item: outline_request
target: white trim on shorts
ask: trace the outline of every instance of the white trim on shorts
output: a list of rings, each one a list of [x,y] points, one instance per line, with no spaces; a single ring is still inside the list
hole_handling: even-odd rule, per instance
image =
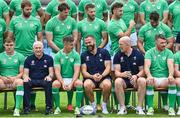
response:
[[[63,78],[64,83],[66,86],[70,84],[71,84],[72,80],[72,78]]]

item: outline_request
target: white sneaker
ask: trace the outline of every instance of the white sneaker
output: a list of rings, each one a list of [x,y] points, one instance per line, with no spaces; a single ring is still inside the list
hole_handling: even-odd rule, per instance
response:
[[[55,115],[62,113],[61,112],[60,108],[58,107],[57,107],[54,112]]]
[[[105,114],[109,114],[109,113],[106,106],[102,106],[102,113]]]
[[[136,114],[141,115],[145,115],[145,114],[142,108],[140,108],[136,110]]]
[[[123,115],[127,114],[127,112],[126,108],[122,108],[122,106],[117,114],[119,115]]]
[[[169,108],[166,104],[164,107],[163,105],[163,110],[166,111],[168,111]]]
[[[175,112],[173,108],[169,108],[168,113],[169,116],[175,116]]]
[[[180,107],[177,112],[177,115],[180,115]]]
[[[14,116],[20,116],[19,109],[15,109],[13,115]]]

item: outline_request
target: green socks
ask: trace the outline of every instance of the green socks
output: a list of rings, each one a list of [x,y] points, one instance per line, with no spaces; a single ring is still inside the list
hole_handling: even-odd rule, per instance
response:
[[[17,88],[16,93],[16,103],[15,107],[16,109],[20,109],[21,103],[23,99],[24,91],[24,87],[22,86],[17,86],[16,90]]]
[[[72,90],[68,91],[67,90],[68,101],[68,105],[72,105],[73,92]]]
[[[54,99],[55,104],[55,108],[60,107],[60,101],[59,88],[52,88],[53,99]]]
[[[96,96],[97,104],[101,104],[101,100],[102,92],[100,91],[96,91]]]
[[[81,86],[77,86],[76,89],[76,107],[80,108],[81,107],[81,103],[83,98],[83,87]]]
[[[125,94],[125,105],[129,105],[131,93],[131,91],[126,91]]]
[[[153,103],[154,91],[154,87],[152,86],[147,86],[147,88],[146,95],[148,108],[153,107]]]
[[[179,108],[180,106],[180,86],[177,86],[177,102]]]
[[[174,85],[170,85],[168,89],[168,94],[169,104],[169,108],[172,107],[170,108],[174,108],[176,99],[176,92],[177,94],[176,86]]]
[[[167,91],[163,91],[161,92],[160,92],[162,99],[163,106],[167,105],[168,93]]]

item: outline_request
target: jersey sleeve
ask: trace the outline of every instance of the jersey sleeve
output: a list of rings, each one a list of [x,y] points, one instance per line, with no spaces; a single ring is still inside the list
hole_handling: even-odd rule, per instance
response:
[[[51,1],[47,6],[45,12],[50,15],[52,15],[53,9]]]
[[[75,57],[75,61],[74,64],[76,65],[80,65],[81,63],[80,55],[77,53]]]
[[[120,53],[118,52],[117,52],[114,57],[113,60],[113,64],[120,64],[119,58],[121,57],[119,57]]]
[[[24,62],[24,68],[29,69],[30,69],[30,61],[28,57],[27,57]]]
[[[39,11],[41,8],[41,4],[40,0],[37,0],[36,5],[36,11]]]
[[[57,53],[56,55],[55,53],[54,60],[54,66],[60,66],[61,65],[60,60],[60,56],[58,55],[60,53]]]
[[[52,22],[53,21],[49,20],[46,25],[45,27],[45,31],[49,33],[52,33],[54,28],[54,25],[52,25]]]
[[[85,12],[84,9],[85,6],[83,5],[83,1],[80,1],[78,8],[78,12],[83,13]]]

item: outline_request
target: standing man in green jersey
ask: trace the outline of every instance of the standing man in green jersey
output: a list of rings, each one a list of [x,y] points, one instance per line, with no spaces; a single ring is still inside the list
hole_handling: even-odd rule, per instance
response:
[[[129,27],[129,24],[131,20],[134,20],[137,24],[139,12],[139,7],[136,1],[134,0],[116,0],[112,3],[111,7],[114,3],[118,2],[121,3],[119,2],[123,3],[123,13],[122,18],[124,21],[127,27]],[[131,32],[130,38],[131,40],[131,45],[132,47],[136,47],[137,45],[137,34],[135,26],[134,26]]]
[[[33,54],[33,44],[37,36],[37,40],[42,41],[43,36],[42,35],[42,28],[41,23],[39,19],[31,15],[32,9],[32,5],[30,1],[28,0],[23,0],[21,3],[22,14],[18,16],[13,18],[10,23],[10,26],[8,34],[9,37],[15,37],[15,43],[16,41],[15,49],[16,51],[22,54],[26,57],[32,54]],[[35,95],[31,95],[31,101],[33,108],[34,109],[35,109],[34,104],[35,106]]]
[[[159,16],[161,17],[158,19],[164,23],[167,23],[168,19],[168,4],[166,0],[146,0],[140,4],[140,21],[142,25],[144,25],[149,22],[150,22],[150,21],[149,17],[151,12],[155,11],[158,12]]]
[[[175,73],[174,73],[176,80],[177,90],[177,94],[176,95],[178,96],[176,96],[178,107],[177,115],[180,115],[180,51],[179,51],[175,53],[174,56],[174,69]]]
[[[20,116],[20,111],[21,103],[23,99],[24,90],[22,77],[23,73],[24,56],[21,54],[15,51],[14,50],[15,44],[14,39],[6,38],[4,42],[5,51],[1,53],[0,54],[1,59],[0,60],[0,89],[3,90],[1,89],[11,88],[16,89],[16,96],[15,94],[16,101],[14,113],[13,115],[16,116]]]
[[[119,46],[118,42],[121,37],[126,36],[130,36],[132,30],[135,24],[134,20],[132,20],[129,22],[129,26],[127,29],[127,27],[123,19],[122,20],[123,10],[123,4],[121,3],[116,3],[112,5],[111,10],[112,14],[112,18],[110,22],[109,21],[108,29],[108,33],[109,33],[112,44],[111,49],[111,55],[113,55],[118,52],[119,48]]]
[[[38,13],[39,16],[43,27],[44,23],[44,19],[45,15],[43,9],[42,9],[40,0],[28,0],[31,2],[32,6],[32,10],[31,15],[35,17],[36,17],[37,13]],[[10,18],[14,17],[13,16],[13,15],[18,16],[22,14],[21,4],[23,0],[11,0],[9,7],[10,7],[10,11],[9,15],[10,13]]]
[[[171,23],[173,34],[176,38],[177,35],[179,31],[180,33],[180,22],[179,24],[180,18],[180,0],[175,0],[174,2],[169,5],[169,20],[172,24]]]
[[[69,14],[67,14],[76,20],[77,18],[77,10],[76,6],[74,2],[70,0],[53,0],[50,2],[49,3],[46,8],[45,13],[45,22],[46,22],[51,18],[59,14],[60,12],[58,6],[63,3],[64,3],[68,4],[69,8]]]
[[[29,55],[33,54],[33,49],[32,49],[33,44],[36,39],[36,35],[39,41],[42,41],[42,29],[41,25],[40,20],[35,17],[31,16],[32,6],[31,2],[28,0],[23,0],[21,4],[22,11],[22,15],[16,17],[11,20],[10,25],[9,31],[8,34],[9,37],[13,37],[14,35],[16,44],[15,49],[16,51],[21,53],[25,56],[29,56]]]
[[[175,106],[176,94],[176,85],[174,77],[174,66],[173,61],[174,63],[173,54],[170,50],[166,48],[167,42],[167,41],[164,35],[160,34],[158,34],[155,36],[155,40],[156,46],[147,51],[145,55],[145,63],[144,65],[145,73],[147,77],[147,92],[146,90],[148,108],[147,115],[153,115],[154,113],[153,104],[154,88],[162,88],[167,89],[168,87],[168,94],[169,104],[168,115],[173,116],[175,115],[174,106]]]
[[[79,20],[80,22],[83,18],[87,17],[86,10],[86,8],[85,8],[87,4],[93,4],[95,5],[95,9],[96,13],[95,16],[100,19],[101,19],[106,22],[108,18],[108,6],[106,2],[106,0],[81,0],[79,4],[78,9]]]
[[[80,55],[73,49],[74,47],[74,41],[73,37],[69,36],[68,37],[64,37],[63,40],[64,48],[59,51],[55,56],[54,58],[55,72],[56,80],[53,82],[52,87],[52,92],[55,103],[55,110],[54,114],[58,114],[62,111],[60,110],[59,93],[59,88],[60,88],[67,91],[73,91],[74,88],[76,88],[76,107],[74,113],[76,114],[80,114],[80,110],[79,110],[83,96],[83,85],[82,81],[79,80],[80,68]]]
[[[165,35],[168,44],[166,46],[167,48],[172,49],[173,47],[174,39],[170,28],[165,24],[159,21],[159,14],[155,11],[150,14],[150,22],[140,28],[139,34],[138,37],[138,47],[140,51],[141,51],[144,55],[146,51],[154,47],[155,47],[155,35],[157,34],[161,34]]]
[[[63,3],[58,6],[58,9],[60,13],[56,16],[52,18],[47,22],[45,30],[46,30],[46,36],[48,43],[48,45],[52,48],[53,52],[53,53],[57,53],[59,50],[63,48],[63,39],[64,37],[70,35],[74,35],[72,36],[74,39],[74,44],[76,45],[78,33],[77,30],[77,24],[75,20],[72,17],[68,16],[70,8],[67,3]]]
[[[7,3],[3,0],[0,0],[0,19],[4,19],[7,25],[9,25],[10,19],[9,15],[9,11]]]
[[[87,4],[85,7],[87,16],[88,17],[84,19],[78,23],[78,52],[80,52],[80,49],[81,50],[81,52],[85,51],[86,51],[86,47],[84,41],[86,36],[91,35],[93,35],[95,38],[96,42],[96,46],[100,48],[104,48],[108,42],[108,36],[107,29],[106,25],[104,21],[96,17],[95,16],[96,11],[95,10],[95,5],[93,4]],[[81,44],[81,39],[83,40],[82,49],[82,51],[81,48],[80,48]]]
[[[6,27],[6,22],[4,21],[5,20],[0,18],[0,53],[4,51],[3,41],[4,41],[6,29],[7,25]]]
[[[82,52],[86,51],[85,38],[85,37],[89,35],[93,35],[95,37],[96,43],[96,47],[100,48],[104,48],[108,42],[108,36],[106,23],[102,20],[98,18],[95,16],[96,12],[95,5],[91,3],[90,4],[86,4],[85,8],[87,16],[87,18],[85,18],[81,21],[79,22],[78,27],[78,43],[77,50],[78,52]],[[96,95],[97,99],[97,109],[100,110],[101,106],[100,107],[101,95],[101,91],[98,91]],[[81,46],[81,38],[83,42],[82,45],[82,49]]]

